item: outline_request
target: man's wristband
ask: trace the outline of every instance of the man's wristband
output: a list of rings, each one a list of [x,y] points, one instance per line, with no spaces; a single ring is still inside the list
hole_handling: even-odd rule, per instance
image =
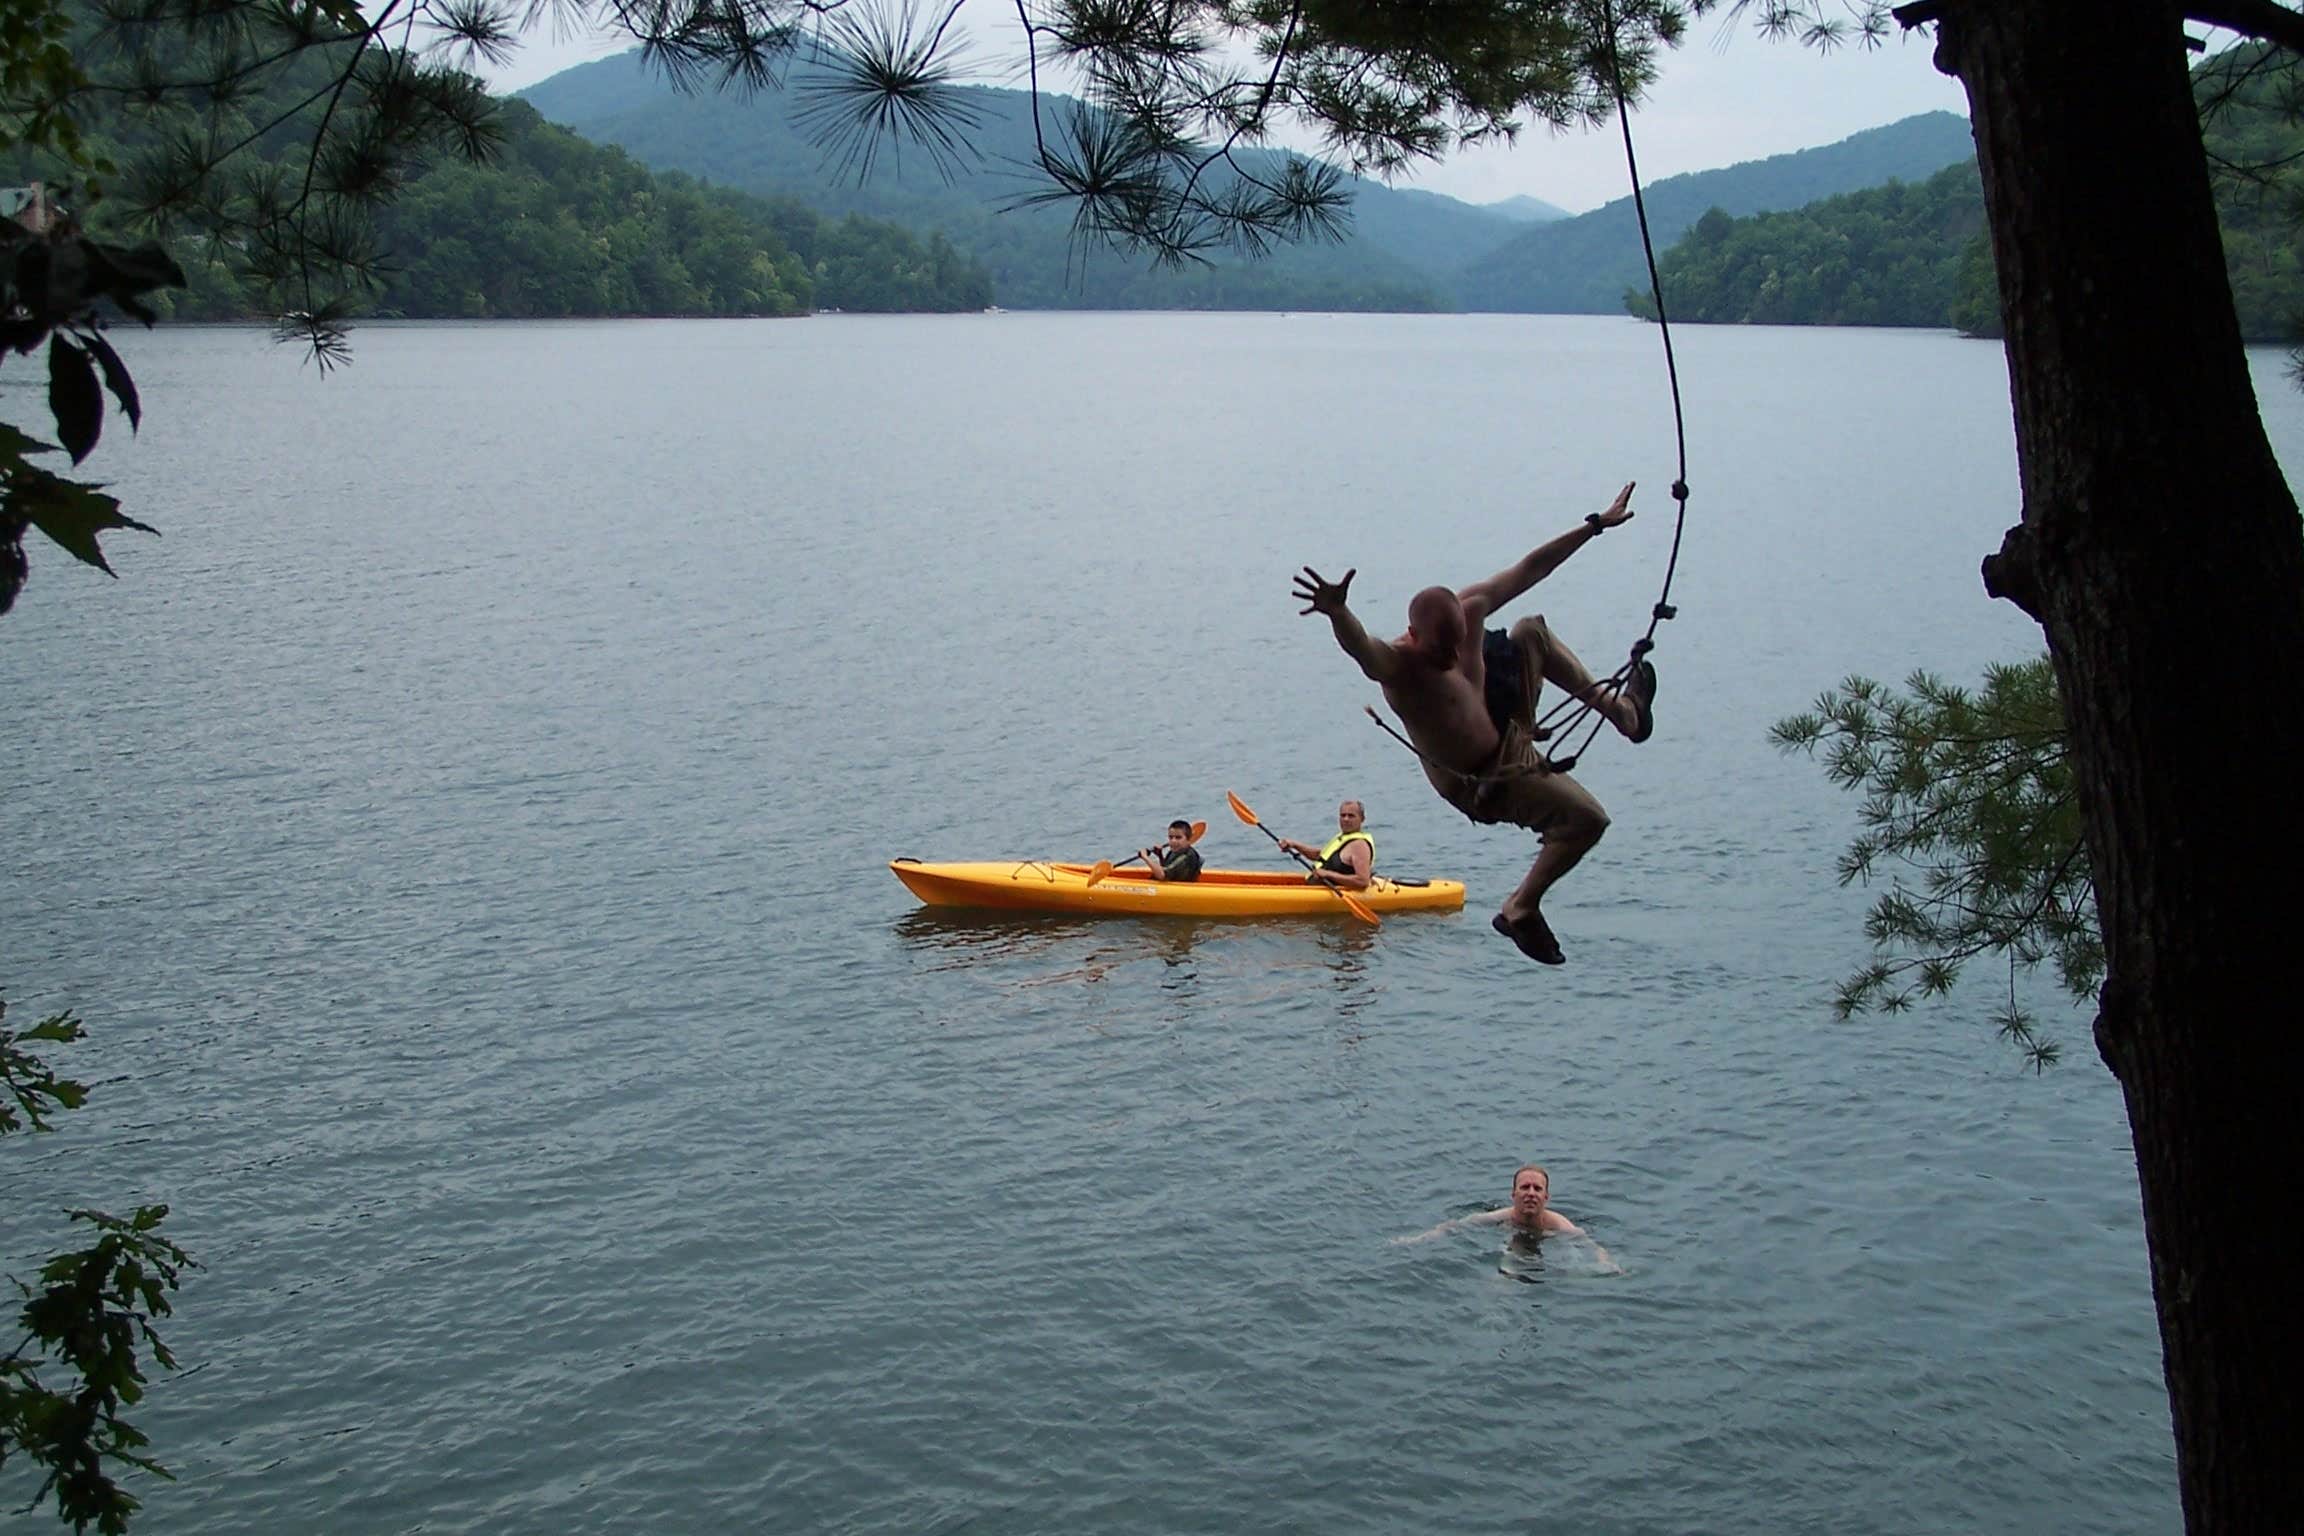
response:
[[[1599,514],[1587,514],[1584,521],[1589,528],[1592,536],[1597,537],[1605,531],[1605,526]]]

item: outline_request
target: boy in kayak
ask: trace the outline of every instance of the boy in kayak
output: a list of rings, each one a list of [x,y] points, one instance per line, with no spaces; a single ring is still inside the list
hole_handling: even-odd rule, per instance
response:
[[[1311,860],[1316,866],[1307,877],[1311,882],[1331,884],[1348,890],[1365,891],[1372,882],[1373,840],[1365,831],[1365,810],[1360,800],[1346,800],[1338,807],[1339,834],[1319,849],[1292,839],[1278,839],[1279,848]]]
[[[1191,824],[1181,819],[1169,823],[1165,847],[1140,849],[1138,856],[1144,860],[1151,878],[1158,880],[1197,881],[1202,869],[1202,857],[1191,841]]]
[[[1549,1207],[1549,1175],[1541,1165],[1527,1164],[1514,1171],[1510,1203],[1501,1208],[1444,1222],[1422,1233],[1392,1240],[1397,1244],[1420,1242],[1454,1231],[1481,1225],[1507,1225],[1519,1233],[1535,1236],[1559,1233],[1571,1234],[1589,1241],[1601,1265],[1610,1272],[1622,1273],[1605,1249],[1569,1219]]]
[[[1561,964],[1565,957],[1539,906],[1545,892],[1596,844],[1610,823],[1600,803],[1568,774],[1550,769],[1536,744],[1535,703],[1542,683],[1548,680],[1590,705],[1633,742],[1647,741],[1653,729],[1654,668],[1642,659],[1620,691],[1600,685],[1538,614],[1520,619],[1509,631],[1483,629],[1488,618],[1537,584],[1586,543],[1631,519],[1629,483],[1608,507],[1491,577],[1456,591],[1430,586],[1410,599],[1407,632],[1389,643],[1372,638],[1346,605],[1354,570],[1332,583],[1307,566],[1295,580],[1295,597],[1330,620],[1338,645],[1360,665],[1401,719],[1436,792],[1471,819],[1484,824],[1514,823],[1537,833],[1542,843],[1528,873],[1491,922],[1525,954],[1544,964]]]

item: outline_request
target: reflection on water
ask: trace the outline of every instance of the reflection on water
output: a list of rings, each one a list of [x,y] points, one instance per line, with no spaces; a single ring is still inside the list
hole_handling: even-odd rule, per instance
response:
[[[1090,920],[1062,915],[1003,913],[985,910],[925,907],[907,913],[894,925],[898,937],[911,949],[936,962],[931,969],[960,968],[978,960],[1030,955],[1043,951],[1049,944],[1084,935],[1094,925]]]
[[[1356,921],[1348,923],[1330,922],[1313,927],[1320,948],[1335,959],[1339,967],[1357,974],[1365,970],[1366,958],[1376,941],[1379,930]]]
[[[1196,947],[1221,926],[1203,919],[1149,917],[1123,920],[1058,915],[927,908],[907,915],[896,923],[897,937],[927,963],[928,970],[972,970],[981,980],[1018,990],[1105,984],[1135,966],[1158,967],[1153,978],[1129,977],[1129,985],[1151,984],[1169,990],[1188,990],[1201,976]]]
[[[1354,1019],[1383,995],[1370,967],[1381,930],[1365,924],[1300,918],[1240,920],[1176,917],[1102,917],[927,907],[907,913],[893,925],[898,941],[930,971],[975,971],[978,980],[1015,989],[1102,984],[1135,967],[1154,968],[1152,976],[1129,976],[1128,983],[1185,991],[1206,982],[1220,985],[1227,1000],[1242,1006],[1295,997],[1315,988],[1341,1019]]]
[[[313,389],[247,334],[187,328],[140,338],[147,395],[171,399],[103,477],[174,516],[103,592],[57,570],[0,623],[0,696],[43,728],[10,741],[11,854],[0,866],[10,994],[104,1020],[78,1066],[105,1086],[64,1152],[18,1160],[0,1230],[104,1192],[178,1202],[203,1263],[179,1358],[211,1366],[154,1386],[149,1432],[182,1481],[150,1487],[151,1536],[472,1529],[498,1536],[824,1532],[1448,1531],[2054,1531],[2153,1536],[2182,1526],[2120,1089],[2094,1061],[2021,1078],[1967,1004],[1817,1042],[1866,905],[1828,879],[1856,807],[1767,743],[1765,725],[1847,671],[1966,674],[2037,645],[2037,628],[1974,590],[2014,478],[1999,350],[1909,333],[1703,327],[1708,523],[1666,733],[1599,766],[1621,829],[1572,883],[1570,967],[1530,967],[1474,913],[1203,922],[919,911],[883,871],[890,852],[1107,845],[1120,806],[1213,813],[1210,858],[1266,858],[1203,776],[1217,764],[1263,812],[1309,831],[1346,787],[1370,795],[1389,860],[1470,876],[1483,909],[1522,876],[1528,843],[1455,818],[1357,709],[1371,692],[1277,589],[1303,557],[1359,561],[1391,613],[1417,581],[1482,574],[1586,507],[1596,466],[1655,462],[1654,336],[1605,317],[867,317],[769,332],[737,323],[379,328],[349,377]],[[1587,1278],[1571,1240],[1514,1248],[1498,1228],[1390,1250],[1539,1151],[1632,1280]],[[1543,601],[1566,633],[1607,635],[1653,587],[1665,526],[1646,522],[1581,556]],[[1078,595],[1219,546],[1193,569],[1187,624],[1152,626]],[[867,1213],[906,1207],[922,1157],[934,1164],[933,1262]],[[2304,404],[2267,353],[2262,395],[2304,464]],[[856,572],[936,600],[873,605],[851,602]],[[1106,423],[1153,429],[1115,477]],[[758,398],[780,402],[769,436],[725,431]],[[1008,398],[1031,399],[1031,433],[985,430]],[[1578,1489],[1573,1511],[1532,1502],[1558,1475]],[[1182,701],[1175,728],[1146,731],[1147,701]],[[402,432],[341,431],[372,405]],[[1309,463],[1340,493],[1295,495]]]
[[[1588,1236],[1566,1233],[1539,1234],[1508,1227],[1506,1239],[1498,1254],[1498,1273],[1524,1283],[1540,1283],[1547,1272],[1565,1276],[1608,1276],[1622,1272],[1602,1260],[1599,1246]]]
[[[1498,1255],[1498,1272],[1514,1280],[1532,1284],[1539,1283],[1546,1267],[1544,1261],[1544,1238],[1539,1234],[1508,1228],[1505,1241]]]

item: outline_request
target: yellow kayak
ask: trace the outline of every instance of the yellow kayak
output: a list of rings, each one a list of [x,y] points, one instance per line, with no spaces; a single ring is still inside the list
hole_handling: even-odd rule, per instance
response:
[[[1090,887],[1091,864],[1037,861],[928,863],[913,859],[896,859],[889,868],[921,901],[930,906],[1016,909],[1104,915],[1171,915],[1201,917],[1349,916],[1347,908],[1333,891],[1307,882],[1302,873],[1206,869],[1192,882],[1155,881],[1122,868]],[[1455,880],[1396,880],[1380,876],[1354,896],[1378,913],[1425,910],[1450,911],[1462,909],[1465,887]]]

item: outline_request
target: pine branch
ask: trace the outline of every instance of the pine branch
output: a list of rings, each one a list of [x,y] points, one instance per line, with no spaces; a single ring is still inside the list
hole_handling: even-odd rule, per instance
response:
[[[2304,15],[2269,0],[2188,0],[2183,10],[2187,19],[2271,42],[2293,53],[2304,53]]]

